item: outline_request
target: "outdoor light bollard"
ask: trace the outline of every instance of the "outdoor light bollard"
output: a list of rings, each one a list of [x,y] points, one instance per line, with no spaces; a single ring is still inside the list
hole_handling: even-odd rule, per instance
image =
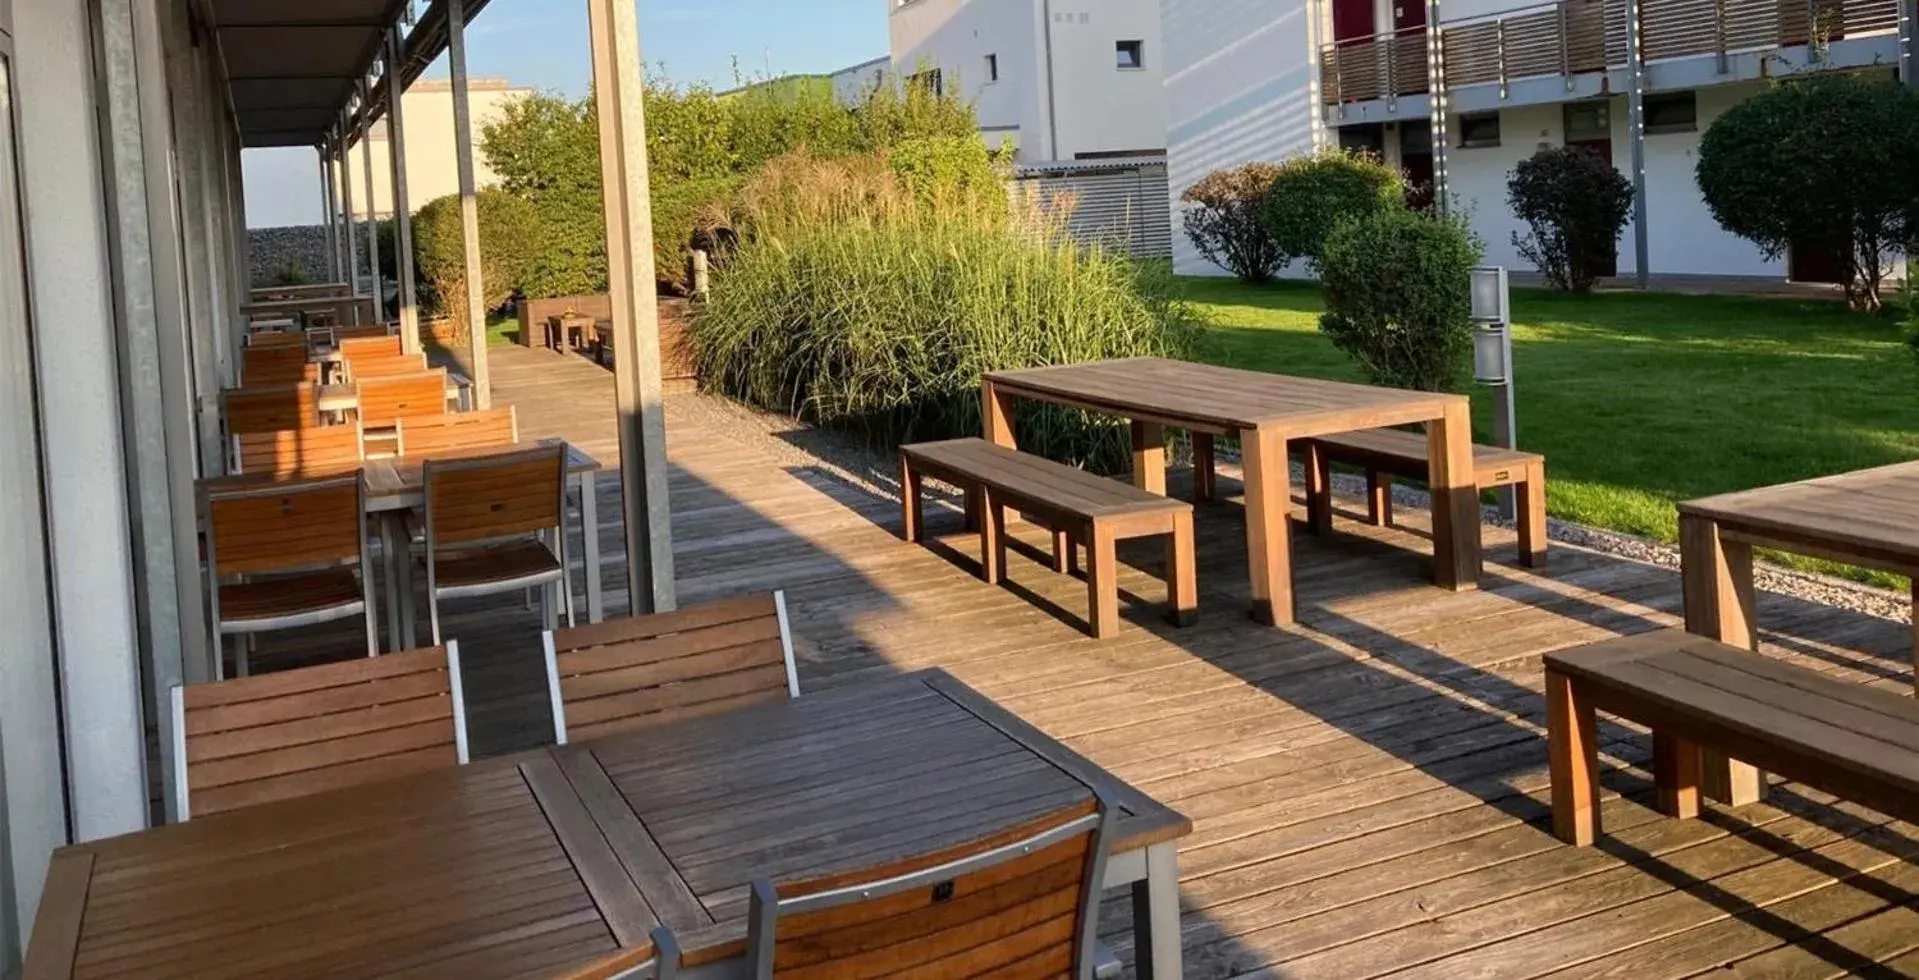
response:
[[[1501,267],[1475,267],[1471,272],[1471,320],[1474,325],[1474,373],[1476,382],[1497,389],[1494,405],[1494,442],[1507,449],[1517,449],[1516,411],[1512,367],[1510,289],[1507,271]],[[1500,514],[1507,520],[1516,519],[1515,498],[1512,488],[1504,487],[1497,491]]]
[[[692,297],[704,299],[707,294],[710,280],[709,271],[709,255],[705,250],[697,249],[692,251],[688,261],[688,284]]]

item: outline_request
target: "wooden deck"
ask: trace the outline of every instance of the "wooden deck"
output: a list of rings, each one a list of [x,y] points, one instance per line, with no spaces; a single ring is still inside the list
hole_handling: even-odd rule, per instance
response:
[[[1297,536],[1300,626],[1277,631],[1250,622],[1243,519],[1232,479],[1198,516],[1201,625],[1181,631],[1162,622],[1161,547],[1121,548],[1125,625],[1118,639],[1098,643],[1079,633],[1085,586],[1050,573],[1037,549],[1012,557],[1005,589],[974,579],[969,539],[953,536],[932,550],[899,541],[897,504],[718,433],[698,432],[684,402],[668,402],[675,546],[684,603],[779,587],[788,590],[804,690],[815,691],[936,664],[1196,821],[1180,853],[1188,977],[1681,977],[1704,973],[1765,978],[1919,974],[1919,843],[1913,827],[1789,784],[1764,803],[1680,823],[1650,810],[1649,739],[1602,720],[1606,839],[1599,848],[1569,849],[1549,834],[1541,654],[1574,643],[1676,624],[1681,600],[1678,573],[1559,545],[1539,573],[1518,568],[1511,534],[1490,532],[1483,590],[1458,595],[1432,588],[1423,513],[1400,514],[1409,529],[1379,530],[1342,519],[1333,537]],[[495,752],[541,743],[545,705],[532,614],[515,599],[462,606],[449,631],[468,652],[476,751]],[[1905,625],[1777,596],[1760,596],[1766,653],[1891,691],[1910,691],[1910,633]],[[541,351],[494,349],[495,403],[518,405],[526,437],[564,436],[613,464],[612,376],[586,362]],[[609,609],[624,608],[616,480],[601,488]],[[1130,958],[1130,927],[1118,902],[1109,900],[1105,932]],[[931,528],[956,534],[958,514],[932,508]]]

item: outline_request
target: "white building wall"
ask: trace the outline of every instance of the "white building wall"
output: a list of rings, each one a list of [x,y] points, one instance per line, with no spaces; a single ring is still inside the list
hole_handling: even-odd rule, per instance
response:
[[[1689,133],[1649,134],[1645,137],[1649,263],[1652,273],[1785,278],[1788,273],[1786,260],[1767,260],[1757,247],[1724,231],[1714,220],[1698,188],[1695,174],[1701,137],[1712,121],[1735,105],[1765,88],[1763,82],[1712,87],[1696,91],[1697,130]],[[1616,163],[1629,175],[1630,155],[1626,99],[1616,97],[1612,114]],[[1633,224],[1629,221],[1621,242],[1619,268],[1622,273],[1636,273]]]
[[[1076,159],[1083,155],[1163,150],[1167,121],[1160,19],[1157,0],[911,0],[892,9],[890,28],[894,71],[903,78],[928,68],[939,68],[946,90],[974,103],[989,145],[1017,142],[1021,164]],[[1137,71],[1117,68],[1117,43],[1134,39],[1143,42],[1145,66]],[[998,79],[991,79],[987,56],[997,56]]]
[[[833,73],[829,77],[836,101],[845,106],[859,106],[869,93],[892,78],[892,58],[887,56],[849,67]]]
[[[415,82],[404,94],[403,116],[406,124],[407,173],[409,202],[415,211],[437,198],[459,193],[456,142],[453,123],[453,102],[450,82],[443,79],[423,79]],[[514,86],[504,79],[472,78],[469,87],[476,186],[483,188],[497,182],[497,177],[480,151],[486,126],[501,119],[508,104],[533,94],[534,90]],[[386,124],[373,126],[371,140],[374,159],[374,210],[382,218],[393,214],[393,195]],[[353,199],[360,214],[367,208],[362,153],[356,143],[349,155],[348,170],[353,183]],[[314,193],[310,187],[289,189],[289,193]]]
[[[1315,143],[1314,46],[1321,25],[1310,23],[1306,0],[1162,0],[1168,113],[1169,188],[1174,216],[1174,256],[1176,272],[1191,275],[1226,275],[1225,271],[1202,258],[1181,231],[1179,198],[1188,187],[1212,171],[1255,161],[1275,161],[1311,151]]]
[[[1561,104],[1506,109],[1501,111],[1501,139],[1498,147],[1464,148],[1456,146],[1459,129],[1456,117],[1449,126],[1449,136],[1455,143],[1448,158],[1449,201],[1456,210],[1468,215],[1471,226],[1484,242],[1487,263],[1514,269],[1530,269],[1531,265],[1520,258],[1512,240],[1514,233],[1525,235],[1527,228],[1513,216],[1506,199],[1507,176],[1519,162],[1534,155],[1542,146],[1553,147],[1564,145],[1564,114]],[[1622,241],[1622,263],[1631,249],[1629,236]],[[1623,163],[1623,154],[1615,154],[1616,162]]]

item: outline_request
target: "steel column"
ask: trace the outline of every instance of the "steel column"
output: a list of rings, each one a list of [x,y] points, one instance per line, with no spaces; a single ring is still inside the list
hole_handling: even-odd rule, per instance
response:
[[[367,209],[366,229],[369,267],[373,283],[373,323],[386,323],[380,247],[378,235],[377,200],[374,176],[374,160],[370,138],[371,124],[363,122],[358,133],[361,144]],[[369,109],[369,89],[363,77],[360,86],[360,99],[362,106]]]
[[[1449,100],[1447,96],[1443,35],[1440,18],[1440,0],[1425,0],[1427,7],[1427,41],[1429,84],[1430,125],[1434,172],[1434,207],[1441,215],[1449,213],[1449,184],[1448,173],[1449,143]]]
[[[448,56],[450,69],[465,260],[468,323],[471,348],[471,370],[475,405],[480,411],[491,408],[490,375],[487,356],[487,329],[474,162],[468,79],[464,37],[464,0],[447,0]]]
[[[384,71],[387,81],[388,110],[386,116],[389,134],[390,163],[392,172],[397,284],[397,312],[404,349],[411,354],[420,350],[414,247],[405,151],[404,94],[399,83],[399,67],[402,51],[400,30],[396,25],[389,29]]]
[[[330,148],[323,142],[315,147],[320,174],[321,192],[323,203],[323,226],[327,258],[327,281],[332,282],[339,280],[338,249],[334,220],[335,216],[333,203],[332,174],[330,159]]]
[[[616,340],[615,374],[622,457],[621,463],[630,615],[653,613],[677,608],[669,502],[656,276],[646,143],[642,61],[635,5],[629,0],[588,0],[594,91],[597,100],[607,237],[612,320]]]
[[[347,278],[350,296],[357,297],[361,296],[358,234],[356,228],[357,213],[353,193],[353,176],[351,172],[351,136],[343,123],[335,126],[339,148],[340,178],[343,212],[342,229],[345,239]]]
[[[1898,69],[1901,80],[1908,86],[1919,87],[1919,56],[1919,0],[1899,0],[1899,54]]]
[[[1642,46],[1639,0],[1626,0],[1626,24],[1625,31],[1629,80],[1628,93],[1628,127],[1633,205],[1635,260],[1635,273],[1638,287],[1643,290],[1649,287],[1649,234],[1647,224],[1647,202],[1644,127],[1645,70]]]

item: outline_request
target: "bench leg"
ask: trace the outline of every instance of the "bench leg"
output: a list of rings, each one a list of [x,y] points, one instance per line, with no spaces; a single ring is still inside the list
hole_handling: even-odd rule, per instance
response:
[[[1052,533],[1052,568],[1056,573],[1069,574],[1072,562],[1072,551],[1075,546],[1071,537],[1066,531],[1055,529]]]
[[[1514,489],[1516,495],[1519,539],[1519,558],[1522,565],[1531,569],[1547,565],[1548,537],[1546,506],[1546,478],[1544,464],[1532,464],[1527,467],[1524,478]]]
[[[1660,812],[1672,817],[1690,819],[1697,817],[1699,812],[1702,754],[1698,744],[1654,731],[1655,778]]]
[[[1917,692],[1919,689],[1919,577],[1913,580],[1912,593],[1913,600],[1912,615],[1912,621],[1913,625],[1912,636],[1914,643],[1914,661],[1915,669],[1913,681]]]
[[[1600,816],[1597,804],[1598,791],[1596,722],[1593,707],[1580,697],[1572,677],[1548,669],[1545,678],[1549,712],[1548,724],[1550,771],[1554,832],[1562,841],[1575,846],[1591,846],[1600,830]]]
[[[1389,474],[1375,470],[1367,473],[1368,489],[1368,522],[1375,526],[1387,527],[1393,523],[1393,504],[1392,497],[1393,477]]]
[[[902,456],[900,464],[900,481],[903,509],[902,538],[909,543],[919,543],[922,539],[923,515],[922,495],[923,491],[923,479],[906,457]]]
[[[1330,463],[1323,448],[1313,442],[1306,442],[1305,447],[1305,462],[1306,492],[1309,530],[1316,535],[1330,532],[1332,525],[1332,500]]]
[[[1182,627],[1194,625],[1198,618],[1198,606],[1196,580],[1196,561],[1193,534],[1193,516],[1189,510],[1174,515],[1172,531],[1168,538],[1168,563],[1169,601],[1172,607],[1172,623]]]
[[[1163,425],[1134,421],[1131,425],[1133,449],[1133,472],[1132,477],[1134,485],[1151,493],[1164,496],[1166,492],[1166,439]]]
[[[1216,450],[1214,436],[1209,433],[1193,432],[1192,436],[1194,474],[1193,479],[1193,499],[1195,503],[1211,502],[1216,497]]]
[[[1095,523],[1088,544],[1088,567],[1089,619],[1093,636],[1102,640],[1115,635],[1119,629],[1116,542],[1111,528]]]
[[[1749,544],[1724,539],[1716,522],[1708,518],[1681,514],[1680,536],[1685,624],[1688,632],[1757,652],[1752,548]],[[1728,758],[1717,751],[1707,750],[1704,767],[1703,789],[1709,797],[1731,806],[1741,806],[1763,798],[1767,781],[1754,766]]]
[[[980,530],[982,578],[990,585],[1000,585],[1003,579],[1005,549],[1004,544],[1005,515],[1003,505],[993,497],[989,490],[982,488],[979,493],[982,520]]]

